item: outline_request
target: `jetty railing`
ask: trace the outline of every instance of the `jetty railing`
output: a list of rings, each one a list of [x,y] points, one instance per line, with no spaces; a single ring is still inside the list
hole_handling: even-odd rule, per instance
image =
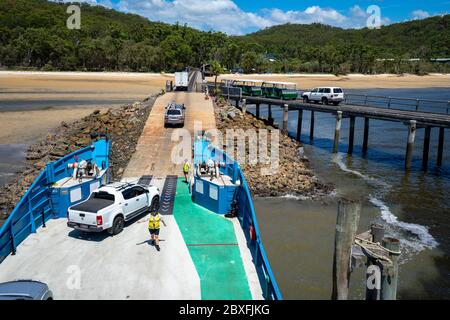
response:
[[[61,212],[61,208],[67,207],[68,203],[61,203],[61,199],[57,199],[54,195],[56,189],[54,184],[58,181],[66,177],[70,177],[73,169],[68,169],[68,163],[75,161],[94,159],[99,167],[108,168],[109,147],[110,143],[106,140],[100,140],[95,142],[90,146],[79,150],[60,159],[55,162],[48,163],[35,180],[16,206],[0,229],[0,263],[10,254],[15,255],[17,246],[25,240],[30,234],[35,233],[38,228],[42,226],[45,227],[48,220],[65,216],[66,212]],[[79,188],[81,193],[81,198],[78,202],[88,197],[90,193],[89,185],[93,182],[91,180],[74,186],[72,188]],[[94,182],[107,180],[107,172],[103,176],[96,178]],[[71,189],[65,189],[64,192],[70,193]]]
[[[403,98],[386,96],[355,94],[345,94],[345,104],[349,105],[353,105],[377,107],[391,109],[417,111],[439,113],[450,114],[450,101],[440,100],[423,99]]]
[[[362,94],[345,93],[344,99],[345,97],[344,103],[348,105],[367,106],[391,109],[417,111],[435,113],[450,114],[450,101],[443,100],[423,99],[406,98],[398,97]],[[220,91],[222,96],[226,97],[235,96],[242,96],[241,88],[227,86],[220,82],[217,87]],[[214,83],[208,82],[207,86],[210,93],[214,92],[215,87]],[[298,89],[298,100],[302,100],[302,93],[308,90],[306,90]]]
[[[232,177],[233,181],[240,180],[240,187],[237,188],[236,197],[238,205],[237,215],[247,241],[256,269],[263,292],[264,298],[268,300],[281,300],[282,296],[269,263],[267,255],[263,245],[251,196],[245,177],[238,163],[225,152],[209,144],[210,148],[207,152],[211,152],[211,157],[226,165],[220,169],[222,173]]]

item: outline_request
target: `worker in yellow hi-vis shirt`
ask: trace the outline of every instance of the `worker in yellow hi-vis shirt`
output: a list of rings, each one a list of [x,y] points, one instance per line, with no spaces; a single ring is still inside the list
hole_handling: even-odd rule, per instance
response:
[[[152,212],[149,218],[149,222],[148,226],[150,234],[151,234],[152,245],[156,246],[157,251],[160,251],[159,241],[160,227],[160,223],[161,221],[165,227],[166,225],[159,212],[155,211],[153,212]]]
[[[183,166],[183,173],[185,178],[185,182],[188,183],[188,178],[190,167],[188,160],[186,159]]]

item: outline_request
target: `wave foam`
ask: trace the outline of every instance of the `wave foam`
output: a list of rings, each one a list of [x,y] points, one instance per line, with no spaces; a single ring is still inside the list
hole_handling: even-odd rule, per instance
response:
[[[381,212],[381,216],[384,221],[390,225],[405,230],[410,233],[416,236],[420,242],[418,243],[405,239],[401,239],[405,244],[419,251],[420,251],[426,248],[432,249],[438,246],[439,244],[429,232],[428,227],[416,224],[403,222],[398,220],[398,217],[393,214],[388,206],[381,200],[371,196],[369,200],[372,204],[379,208]]]

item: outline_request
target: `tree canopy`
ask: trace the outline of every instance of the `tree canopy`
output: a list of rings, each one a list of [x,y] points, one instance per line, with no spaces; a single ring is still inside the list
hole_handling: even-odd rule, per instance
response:
[[[393,73],[407,72],[422,73],[435,71],[448,72],[449,64],[430,63],[431,58],[450,58],[450,15],[390,25],[377,30],[361,29],[342,29],[319,24],[303,25],[290,24],[277,26],[244,36],[231,36],[218,32],[204,32],[179,24],[173,25],[151,21],[138,15],[128,14],[98,6],[81,5],[81,30],[69,30],[66,26],[68,4],[38,0],[1,0],[0,5],[0,67],[18,69],[106,71],[167,72],[182,70],[187,66],[198,67],[211,61],[215,61],[228,70],[242,69],[246,72],[310,72],[347,73],[351,72],[372,73],[388,72]],[[411,61],[410,58],[420,58],[420,61]]]

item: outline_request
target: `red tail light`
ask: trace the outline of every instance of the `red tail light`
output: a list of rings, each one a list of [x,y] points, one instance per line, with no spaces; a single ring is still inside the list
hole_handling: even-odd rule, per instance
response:
[[[103,224],[103,220],[102,216],[97,216],[96,219],[97,225],[99,226]]]

